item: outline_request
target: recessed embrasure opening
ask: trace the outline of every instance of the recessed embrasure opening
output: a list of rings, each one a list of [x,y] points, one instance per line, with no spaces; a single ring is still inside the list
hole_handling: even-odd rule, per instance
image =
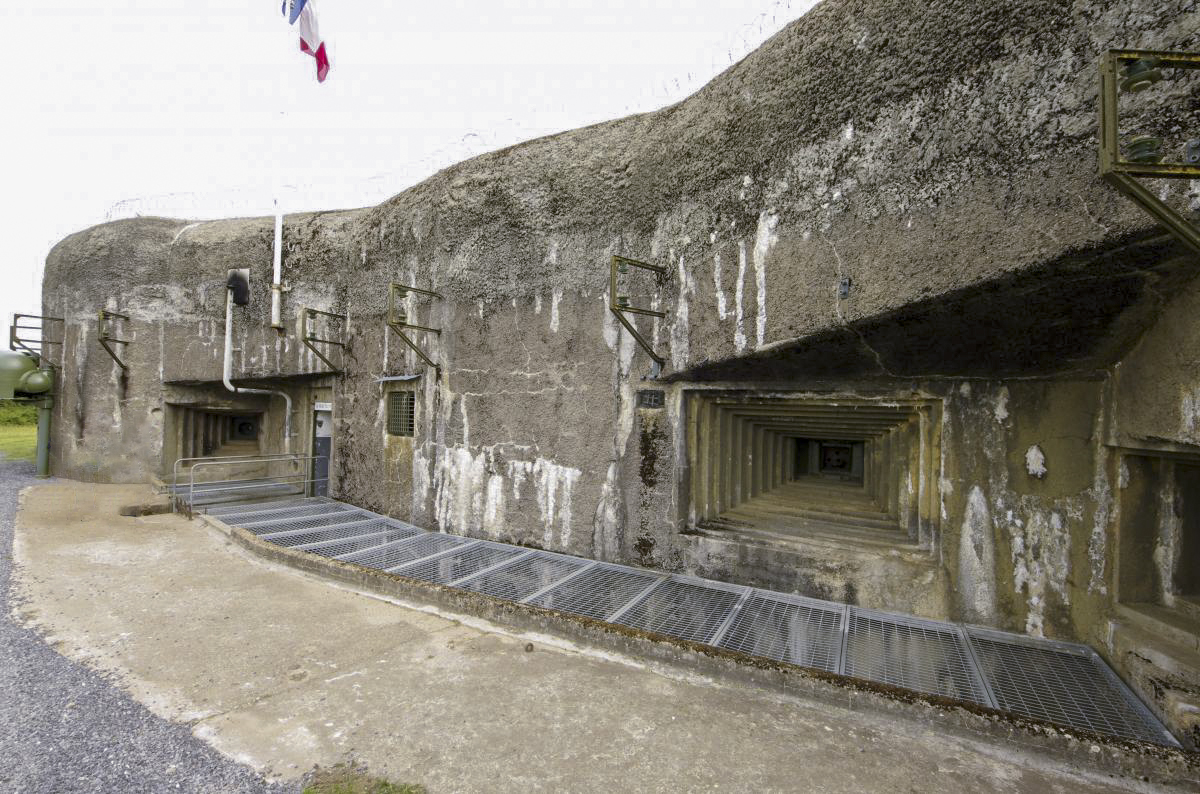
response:
[[[706,527],[784,536],[829,535],[898,543],[930,542],[940,511],[937,487],[940,476],[940,407],[935,401],[793,397],[747,392],[704,391],[688,393],[692,517]]]

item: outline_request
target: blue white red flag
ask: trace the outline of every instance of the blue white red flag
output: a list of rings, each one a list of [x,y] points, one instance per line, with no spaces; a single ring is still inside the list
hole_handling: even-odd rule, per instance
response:
[[[299,22],[300,48],[302,52],[312,55],[316,59],[318,81],[323,82],[328,74],[330,66],[324,43],[319,34],[315,13],[313,0],[284,0],[281,8],[282,12],[288,19],[289,25]]]

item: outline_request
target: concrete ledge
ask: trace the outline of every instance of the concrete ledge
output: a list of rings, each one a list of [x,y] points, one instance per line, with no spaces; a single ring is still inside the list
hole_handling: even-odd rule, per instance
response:
[[[1109,737],[1017,716],[978,705],[886,686],[878,683],[760,658],[551,610],[421,581],[282,547],[263,541],[249,531],[224,524],[216,517],[204,515],[200,519],[262,558],[340,582],[367,593],[421,603],[494,622],[516,630],[541,633],[695,673],[740,681],[850,709],[939,725],[971,736],[1004,741],[1101,772],[1189,790],[1200,789],[1200,753]]]

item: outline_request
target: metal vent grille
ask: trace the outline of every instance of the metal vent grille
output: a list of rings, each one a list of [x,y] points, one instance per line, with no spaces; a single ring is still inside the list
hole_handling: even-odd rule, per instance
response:
[[[387,430],[390,435],[399,436],[415,436],[415,395],[413,391],[402,390],[390,392],[388,396],[388,419]]]
[[[664,407],[665,396],[663,390],[640,390],[638,393],[638,404],[640,408],[657,409]]]
[[[453,553],[428,560],[416,562],[394,571],[403,576],[441,584],[446,584],[481,571],[498,563],[518,556],[524,552],[519,548],[487,544],[478,544]]]
[[[802,598],[771,594],[765,591],[755,591],[745,603],[719,645],[749,654],[836,673],[841,671],[842,643],[846,607]]]
[[[1132,695],[1093,650],[1084,647],[1057,643],[1032,644],[1002,633],[969,628],[968,634],[984,677],[1000,709],[1062,725],[1089,729],[1099,733],[1161,743],[1174,741],[1148,709]]]
[[[845,674],[931,694],[989,705],[989,701],[970,657],[970,652],[959,629],[953,625],[882,613],[850,607],[845,648]]]
[[[647,631],[702,643],[709,642],[741,598],[742,592],[708,587],[690,582],[671,579],[656,588],[614,622]]]
[[[585,566],[587,561],[539,552],[503,568],[468,580],[460,585],[465,589],[512,601],[519,601],[556,582]]]
[[[648,585],[661,578],[657,575],[609,564],[601,564],[529,602],[543,607],[603,620],[625,605],[629,600],[644,591]]]

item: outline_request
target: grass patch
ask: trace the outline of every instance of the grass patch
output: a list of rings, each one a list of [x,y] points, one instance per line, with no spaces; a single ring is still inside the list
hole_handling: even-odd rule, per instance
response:
[[[397,784],[368,774],[365,769],[346,764],[339,764],[328,768],[317,768],[307,776],[308,780],[303,790],[303,794],[426,794],[425,788],[419,785],[405,784]]]
[[[34,460],[36,455],[37,425],[8,425],[0,424],[0,458],[11,460]]]

